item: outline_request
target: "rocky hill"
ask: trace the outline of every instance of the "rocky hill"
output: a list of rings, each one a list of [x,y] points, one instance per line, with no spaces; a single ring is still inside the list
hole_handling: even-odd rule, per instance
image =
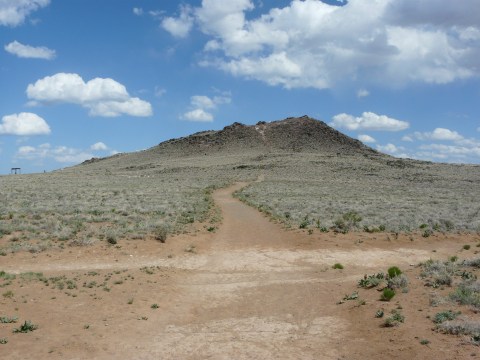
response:
[[[194,134],[189,136],[171,140],[161,143],[150,150],[163,154],[174,155],[185,155],[202,153],[207,154],[222,152],[254,151],[259,152],[319,152],[331,154],[377,154],[376,151],[330,127],[322,121],[316,120],[307,116],[296,118],[288,118],[284,120],[271,122],[260,121],[255,125],[246,125],[236,122],[218,131],[207,131]]]

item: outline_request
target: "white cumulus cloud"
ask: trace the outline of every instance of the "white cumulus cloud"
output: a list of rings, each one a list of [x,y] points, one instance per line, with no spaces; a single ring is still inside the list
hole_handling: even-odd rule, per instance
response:
[[[171,24],[170,32],[179,37],[186,36],[195,24],[207,37],[204,49],[206,58],[200,64],[221,69],[234,75],[254,79],[288,88],[300,87],[329,88],[345,81],[352,81],[362,84],[372,83],[387,86],[397,86],[413,82],[441,84],[480,76],[480,70],[477,60],[480,56],[480,11],[473,11],[480,6],[478,0],[465,0],[460,3],[441,0],[351,0],[343,2],[343,6],[331,5],[319,0],[290,0],[286,6],[270,8],[260,7],[256,13],[251,12],[255,6],[253,0],[202,0],[201,5],[188,12],[188,17],[182,9],[178,17],[167,18]]]
[[[27,16],[40,8],[45,7],[50,4],[50,0],[0,0],[0,25],[9,26],[13,27],[22,24]]]
[[[90,146],[90,149],[94,151],[104,151],[108,150],[108,146],[104,143],[102,142],[98,142]]]
[[[200,95],[196,95],[191,97],[191,104],[196,107],[202,108],[209,109],[215,108],[216,106],[215,102],[207,96]]]
[[[431,132],[415,132],[414,135],[417,139],[422,140],[429,140],[458,141],[464,139],[464,137],[457,132],[444,128],[436,128]]]
[[[169,32],[173,36],[179,38],[185,38],[189,33],[192,28],[194,23],[194,19],[192,15],[192,9],[187,6],[181,6],[180,11],[180,15],[178,18],[170,17],[165,17],[161,22],[162,28]]]
[[[353,131],[359,130],[382,131],[399,131],[407,129],[409,126],[409,122],[394,119],[384,115],[378,115],[372,112],[364,112],[359,118],[348,114],[342,113],[334,116],[330,125],[336,128],[341,128]]]
[[[377,145],[377,150],[394,156],[404,158],[408,157],[408,156],[405,152],[405,148],[397,146],[391,143],[386,144],[388,145]]]
[[[24,58],[31,58],[51,60],[56,57],[56,52],[46,47],[35,47],[28,45],[24,45],[17,41],[14,41],[4,46],[4,49],[8,52],[19,57]]]
[[[39,135],[45,135],[50,133],[51,131],[49,126],[44,119],[37,115],[33,113],[26,112],[22,112],[22,113],[3,116],[0,125],[0,134],[4,134],[24,136]]]
[[[359,140],[365,143],[374,143],[377,141],[374,138],[368,135],[364,134],[360,135],[358,137]]]
[[[86,82],[78,74],[70,73],[58,73],[52,76],[48,76],[35,82],[35,84],[29,84],[27,88],[27,95],[33,102],[48,103],[70,103],[77,104],[89,109],[89,113],[93,116],[114,117],[122,115],[139,116],[152,116],[152,108],[150,103],[135,97],[131,97],[126,90],[125,86],[110,78],[96,78]]]
[[[73,164],[82,162],[95,156],[90,152],[68,147],[64,146],[52,146],[49,142],[36,147],[32,146],[20,146],[14,158],[20,159],[40,161],[44,159],[52,159],[60,163],[69,163]]]
[[[214,96],[213,98],[203,95],[195,95],[190,98],[190,107],[194,109],[183,114],[180,118],[185,120],[192,121],[197,121],[210,122],[214,120],[214,116],[210,111],[216,109],[219,105],[223,104],[227,104],[231,102],[231,96],[229,92],[225,92],[220,95]]]
[[[190,111],[183,114],[182,118],[186,120],[197,122],[212,122],[214,118],[212,114],[205,111],[206,110],[200,109],[197,109]]]

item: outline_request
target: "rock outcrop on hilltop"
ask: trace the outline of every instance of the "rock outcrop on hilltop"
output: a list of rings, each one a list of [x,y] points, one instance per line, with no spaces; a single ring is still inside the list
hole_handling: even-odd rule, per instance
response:
[[[157,152],[168,154],[186,155],[203,153],[207,154],[219,152],[229,153],[242,151],[269,152],[283,151],[290,152],[307,152],[338,153],[351,155],[356,154],[377,154],[377,152],[360,142],[332,128],[325,123],[307,116],[297,118],[293,117],[278,121],[270,122],[261,121],[254,125],[246,125],[236,122],[218,131],[204,131],[185,137],[169,140],[151,149]]]

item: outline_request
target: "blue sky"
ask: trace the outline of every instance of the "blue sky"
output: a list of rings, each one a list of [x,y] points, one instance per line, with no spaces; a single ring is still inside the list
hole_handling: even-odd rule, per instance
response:
[[[443,162],[480,163],[480,0],[445,1],[441,0],[303,0],[192,0],[180,2],[162,0],[0,0],[0,174],[10,173],[10,167],[21,167],[24,172],[41,172],[70,166],[90,158],[145,149],[168,139],[208,129],[219,129],[236,121],[248,124],[306,115],[319,119],[378,150],[397,156]]]

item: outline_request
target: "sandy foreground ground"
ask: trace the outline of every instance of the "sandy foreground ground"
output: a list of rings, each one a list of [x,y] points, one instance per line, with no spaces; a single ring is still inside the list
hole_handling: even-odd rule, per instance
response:
[[[440,310],[429,305],[431,288],[424,287],[416,265],[431,258],[444,260],[454,255],[464,258],[473,257],[479,237],[475,235],[437,235],[431,236],[357,233],[341,234],[285,230],[230,195],[243,184],[214,192],[215,203],[222,209],[223,222],[215,232],[200,230],[194,234],[169,238],[164,245],[153,239],[122,241],[116,246],[101,243],[88,247],[75,247],[34,254],[23,252],[0,257],[0,270],[16,275],[9,285],[0,280],[0,316],[18,317],[18,323],[0,323],[0,337],[9,341],[0,345],[0,359],[370,359],[466,359],[480,356],[479,349],[460,336],[446,335],[433,331],[432,316]],[[394,264],[404,270],[410,281],[409,292],[399,294],[390,302],[381,302],[378,291],[359,289],[357,283],[364,275],[384,271]],[[392,328],[382,327],[382,319],[375,319],[375,312],[382,308],[386,313],[401,307],[406,323]],[[37,325],[38,329],[28,333],[13,333],[26,319]],[[346,295],[355,292],[366,302],[362,305],[359,301],[338,302]],[[332,269],[334,263],[342,263],[344,270]],[[463,244],[472,244],[472,251],[462,250]]]

